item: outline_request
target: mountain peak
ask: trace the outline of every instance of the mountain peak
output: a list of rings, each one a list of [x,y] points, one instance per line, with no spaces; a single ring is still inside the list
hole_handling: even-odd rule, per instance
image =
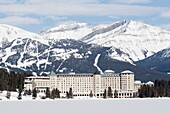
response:
[[[168,33],[168,31],[162,29],[156,26],[154,26],[144,23],[140,21],[136,21],[130,20],[127,26],[127,30],[134,32],[136,31],[137,32],[141,32],[141,34],[145,34],[143,33],[148,34],[146,33],[158,34],[164,32]],[[145,29],[145,33],[144,31]]]
[[[92,32],[92,26],[88,25],[90,24],[84,23],[73,22],[69,22],[67,23],[61,24],[55,27],[50,29],[43,33],[44,38],[59,40],[60,39],[73,39],[78,40],[84,36],[85,36]]]
[[[1,31],[2,30],[6,30],[4,31],[8,30],[19,31],[25,31],[23,29],[10,25],[4,24],[0,24]]]
[[[56,32],[65,31],[74,30],[88,26],[88,24],[86,23],[72,22],[66,22],[68,23],[64,23],[57,26],[48,30],[47,29],[47,33],[52,32]]]
[[[43,38],[39,35],[35,33],[30,32],[20,28],[13,26],[4,24],[0,24],[0,30],[1,28],[0,33],[0,37],[3,37],[1,38],[0,38],[0,42],[1,42],[5,39],[6,41],[11,42],[15,40],[16,39],[22,38],[20,39],[28,38],[39,41],[43,41],[41,39]]]
[[[109,25],[104,28],[98,29],[94,31],[86,36],[82,38],[82,42],[83,41],[90,44],[97,44],[106,47],[112,47],[111,53],[110,56],[115,59],[124,58],[122,59],[129,62],[132,61],[136,61],[144,59],[149,56],[150,56],[154,53],[159,51],[162,49],[166,48],[168,44],[170,41],[170,32],[161,29],[161,28],[149,25],[141,22],[135,21],[120,21]]]

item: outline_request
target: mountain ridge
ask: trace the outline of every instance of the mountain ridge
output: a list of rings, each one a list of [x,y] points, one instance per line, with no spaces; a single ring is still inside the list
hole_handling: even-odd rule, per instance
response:
[[[140,22],[134,21],[122,21],[106,25],[102,25],[98,28],[96,29],[95,30],[96,26],[91,27],[86,23],[78,23],[78,22],[62,24],[55,28],[55,27],[48,30],[40,35],[23,30],[12,26],[4,25],[1,24],[0,26],[2,29],[2,26],[7,26],[8,30],[3,30],[0,32],[2,36],[0,37],[2,37],[0,41],[2,46],[3,42],[8,42],[8,39],[13,40],[16,38],[30,38],[34,40],[35,39],[38,41],[42,42],[47,45],[49,40],[71,39],[79,40],[90,44],[95,44],[100,45],[104,47],[112,47],[112,53],[109,55],[113,58],[115,58],[122,57],[117,60],[121,60],[123,61],[132,63],[132,64],[137,61],[142,60],[167,47],[168,43],[170,43],[170,32],[161,29],[157,27],[151,26]],[[64,31],[60,31],[59,35],[56,34],[55,29],[61,29]],[[122,52],[120,56],[116,50],[118,50]],[[67,34],[67,33],[68,28],[72,32]],[[76,26],[76,28],[75,32],[73,28],[71,27],[75,28]],[[83,28],[83,32],[82,32],[81,28]],[[80,28],[81,30],[76,31]],[[54,34],[51,32],[55,32]],[[48,33],[52,33],[52,35],[50,34]],[[85,31],[84,28],[82,27],[85,27]],[[5,38],[8,37],[10,38]]]
[[[125,69],[129,69],[135,72],[138,78],[145,80],[146,79],[154,79],[154,74],[156,78],[164,78],[160,76],[167,76],[164,72],[162,73],[156,70],[152,70],[149,72],[150,69],[145,69],[140,66],[136,62],[143,60],[149,57],[166,48],[170,42],[170,33],[162,29],[138,22],[134,21],[123,21],[106,25],[102,25],[92,26],[85,23],[73,23],[72,26],[67,25],[63,27],[63,25],[60,26],[61,29],[57,28],[59,31],[55,31],[56,29],[52,29],[51,32],[44,32],[40,35],[23,30],[18,30],[18,28],[6,25],[5,29],[1,26],[5,26],[5,25],[0,25],[0,28],[3,28],[0,32],[0,44],[1,42],[0,51],[0,66],[3,67],[18,71],[27,71],[38,75],[42,75],[43,73],[48,74],[52,71],[56,73],[73,71],[78,72],[88,72],[92,73],[99,69],[103,71],[107,68],[114,67],[116,72],[123,71],[119,68]],[[53,35],[49,35],[49,33],[52,33],[52,30],[55,30]],[[67,36],[66,37],[62,37],[61,33]],[[55,34],[59,32],[60,36]],[[88,38],[83,38],[88,35]],[[141,71],[144,70],[144,72]]]
[[[167,48],[162,50],[147,58],[141,61],[138,61],[136,64],[149,69],[158,71],[168,73],[169,75],[170,71],[170,47]]]

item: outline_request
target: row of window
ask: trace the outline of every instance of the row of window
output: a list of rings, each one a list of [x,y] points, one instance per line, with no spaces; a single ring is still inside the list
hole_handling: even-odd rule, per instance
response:
[[[36,83],[36,86],[49,86],[49,83],[43,83],[39,82],[41,83]]]

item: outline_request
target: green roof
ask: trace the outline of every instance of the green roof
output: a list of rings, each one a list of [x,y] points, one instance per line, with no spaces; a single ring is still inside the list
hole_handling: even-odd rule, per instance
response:
[[[121,76],[119,74],[115,73],[106,73],[102,74],[102,76]]]
[[[53,71],[51,71],[49,75],[50,76],[55,76],[57,74]]]

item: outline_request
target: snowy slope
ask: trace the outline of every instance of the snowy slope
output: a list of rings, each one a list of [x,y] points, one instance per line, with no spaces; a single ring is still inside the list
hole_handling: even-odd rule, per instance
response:
[[[87,36],[82,38],[83,41],[92,44],[96,44],[101,45],[105,47],[112,47],[112,49],[110,51],[110,56],[115,59],[116,59],[133,63],[133,61],[136,61],[144,59],[165,48],[169,46],[170,42],[170,32],[163,30],[157,27],[151,26],[140,22],[132,21],[125,21],[121,22],[117,22],[107,27],[99,29],[98,30],[93,32]]]
[[[141,61],[139,61],[138,60],[137,65],[142,66],[149,69],[158,71],[162,72],[166,72],[169,73],[170,71],[170,47],[165,49],[164,49],[147,58]]]
[[[75,63],[79,60],[85,60],[83,61],[85,62],[89,62],[88,64],[90,64],[90,62],[88,61],[84,61],[87,59],[90,57],[90,60],[92,60],[92,64],[93,63],[97,53],[100,51],[102,52],[106,50],[101,48],[97,46],[93,46],[89,44],[83,43],[84,42],[69,39],[61,40],[47,40],[48,44],[48,45],[42,43],[38,41],[34,40],[30,38],[25,38],[21,39],[16,39],[14,40],[9,44],[0,49],[0,67],[3,67],[15,70],[23,71],[28,71],[34,73],[40,74],[44,73],[48,74],[52,71],[57,72],[65,70],[69,71],[73,69],[75,70],[79,70],[76,66]],[[83,69],[85,73],[87,70],[86,68],[84,69],[85,66],[81,62],[82,68]],[[69,66],[72,62],[75,66],[76,67],[72,66],[74,67]],[[67,60],[71,59],[71,61]],[[75,59],[74,61],[72,60]]]
[[[0,47],[2,47],[10,45],[9,43],[15,40],[15,45],[20,41],[25,38],[38,41],[43,44],[48,45],[49,40],[52,39],[58,40],[59,39],[74,39],[83,41],[90,44],[94,44],[101,45],[105,47],[112,47],[109,52],[109,56],[114,59],[116,59],[122,61],[129,62],[134,65],[134,61],[138,61],[146,58],[161,50],[166,48],[169,45],[170,41],[170,32],[161,29],[157,27],[151,26],[140,22],[132,21],[123,21],[121,22],[116,22],[112,24],[103,25],[105,24],[103,24],[95,26],[92,26],[85,23],[79,23],[75,22],[62,24],[56,27],[50,29],[45,32],[41,36],[37,34],[28,32],[18,28],[12,26],[6,25],[0,25],[0,30],[1,28],[0,35]],[[15,53],[11,52],[10,53],[10,48],[7,50],[9,54],[8,56],[12,55]]]
[[[42,38],[43,37],[35,33],[29,32],[19,28],[13,26],[2,24],[0,24],[0,47],[4,46],[1,44],[4,42],[11,42],[17,39],[22,39],[29,38],[33,40],[40,41],[41,43],[48,44],[47,41]]]
[[[95,26],[92,26],[85,23],[66,23],[50,29],[40,35],[23,30],[19,28],[7,25],[0,25],[0,67],[4,67],[18,71],[26,71],[34,73],[41,74],[45,73],[48,74],[52,71],[57,72],[55,73],[74,71],[79,73],[86,72],[92,73],[97,70],[104,71],[109,68],[114,68],[114,70],[118,72],[123,71],[118,67],[121,67],[121,69],[125,69],[129,68],[134,71],[137,76],[142,79],[142,77],[138,67],[135,68],[137,61],[144,59],[169,46],[170,42],[170,32],[161,29],[157,27],[151,26],[140,22],[132,21],[123,21],[121,22],[117,22],[110,24],[103,24]],[[158,78],[162,75],[159,73],[153,72],[151,77],[145,78],[144,79],[153,79],[156,77]],[[142,73],[143,76],[148,74],[149,71],[147,69],[146,73]]]
[[[77,40],[87,35],[93,31],[93,30],[92,26],[91,26],[86,23],[70,22],[72,23],[66,23],[59,25],[56,27],[50,29],[44,32],[43,33],[43,37],[46,39],[56,39],[54,40],[63,39],[73,39]]]
[[[166,48],[170,42],[170,32],[161,29],[157,27],[148,25],[141,22],[133,21],[120,21],[110,24],[103,24],[95,26],[89,25],[86,23],[76,23],[78,22],[68,23],[62,24],[56,27],[50,29],[43,33],[43,37],[46,39],[56,39],[54,40],[63,39],[73,39],[80,40],[87,43],[100,45],[106,47],[112,47],[109,52],[111,58],[116,59],[122,61],[129,62],[133,65],[135,61],[138,61],[146,58],[161,50]]]
[[[41,49],[44,48],[49,45],[49,44],[48,40],[43,39],[42,36],[39,35],[35,33],[29,32],[19,28],[12,26],[8,25],[0,24],[0,61],[0,65],[1,67],[5,67],[7,68],[8,66],[14,68],[21,69],[22,67],[24,71],[26,67],[30,66],[34,63],[38,63],[37,65],[41,62],[43,62],[39,60],[39,53],[41,53]]]

